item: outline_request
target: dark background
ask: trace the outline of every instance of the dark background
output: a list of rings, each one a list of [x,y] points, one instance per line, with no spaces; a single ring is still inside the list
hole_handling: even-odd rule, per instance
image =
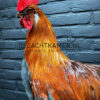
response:
[[[61,48],[66,55],[71,59],[89,63],[93,63],[100,64],[100,0],[40,0],[39,6],[44,12],[48,17],[53,25],[58,41],[58,43],[66,45],[68,43],[67,47],[63,46],[61,46]],[[19,24],[19,19],[16,18],[16,12],[17,14],[16,8],[17,0],[0,0],[0,100],[28,100],[28,99],[24,91],[24,88],[22,84],[20,72],[21,66],[21,62],[23,58],[24,53],[23,52],[25,41],[26,34],[26,30],[21,28]],[[78,44],[78,47],[73,45]]]

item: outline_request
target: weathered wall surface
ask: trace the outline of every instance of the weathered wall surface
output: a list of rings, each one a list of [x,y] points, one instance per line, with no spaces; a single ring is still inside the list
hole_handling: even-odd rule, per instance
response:
[[[72,59],[84,62],[100,64],[100,0],[41,0],[38,6],[41,8],[48,17],[53,25],[58,41],[59,44],[61,44],[61,48],[66,55],[71,59]],[[19,24],[19,19],[16,18],[16,8],[17,0],[0,0],[0,100],[28,100],[28,99],[24,91],[23,85],[22,84],[20,72],[21,66],[21,62],[24,54],[23,52],[25,41],[26,34],[26,30],[21,28]],[[78,46],[74,45],[78,43]]]

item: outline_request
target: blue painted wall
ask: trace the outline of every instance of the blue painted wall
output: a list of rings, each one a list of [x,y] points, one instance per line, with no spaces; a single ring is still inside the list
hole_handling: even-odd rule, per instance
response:
[[[59,44],[64,53],[71,59],[89,63],[95,63],[100,64],[100,0],[41,0],[38,6],[41,8],[50,20],[53,25],[58,41]],[[26,30],[21,28],[19,24],[19,19],[16,18],[16,8],[17,0],[0,0],[0,100],[28,100],[28,99],[24,91],[24,88],[22,84],[20,72],[21,66],[21,62],[24,54],[23,52],[25,41],[26,34]]]

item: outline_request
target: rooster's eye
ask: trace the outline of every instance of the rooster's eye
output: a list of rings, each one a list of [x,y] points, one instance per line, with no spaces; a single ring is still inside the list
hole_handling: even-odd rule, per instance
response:
[[[32,10],[34,9],[30,8],[26,11],[29,12],[34,11]]]

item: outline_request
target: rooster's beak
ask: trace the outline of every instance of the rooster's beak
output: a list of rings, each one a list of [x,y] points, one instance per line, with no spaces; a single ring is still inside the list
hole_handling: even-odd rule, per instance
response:
[[[16,15],[17,18],[21,18],[20,17],[28,15],[28,14],[20,12]]]
[[[24,14],[22,13],[17,13],[16,16],[18,18],[22,17]]]

